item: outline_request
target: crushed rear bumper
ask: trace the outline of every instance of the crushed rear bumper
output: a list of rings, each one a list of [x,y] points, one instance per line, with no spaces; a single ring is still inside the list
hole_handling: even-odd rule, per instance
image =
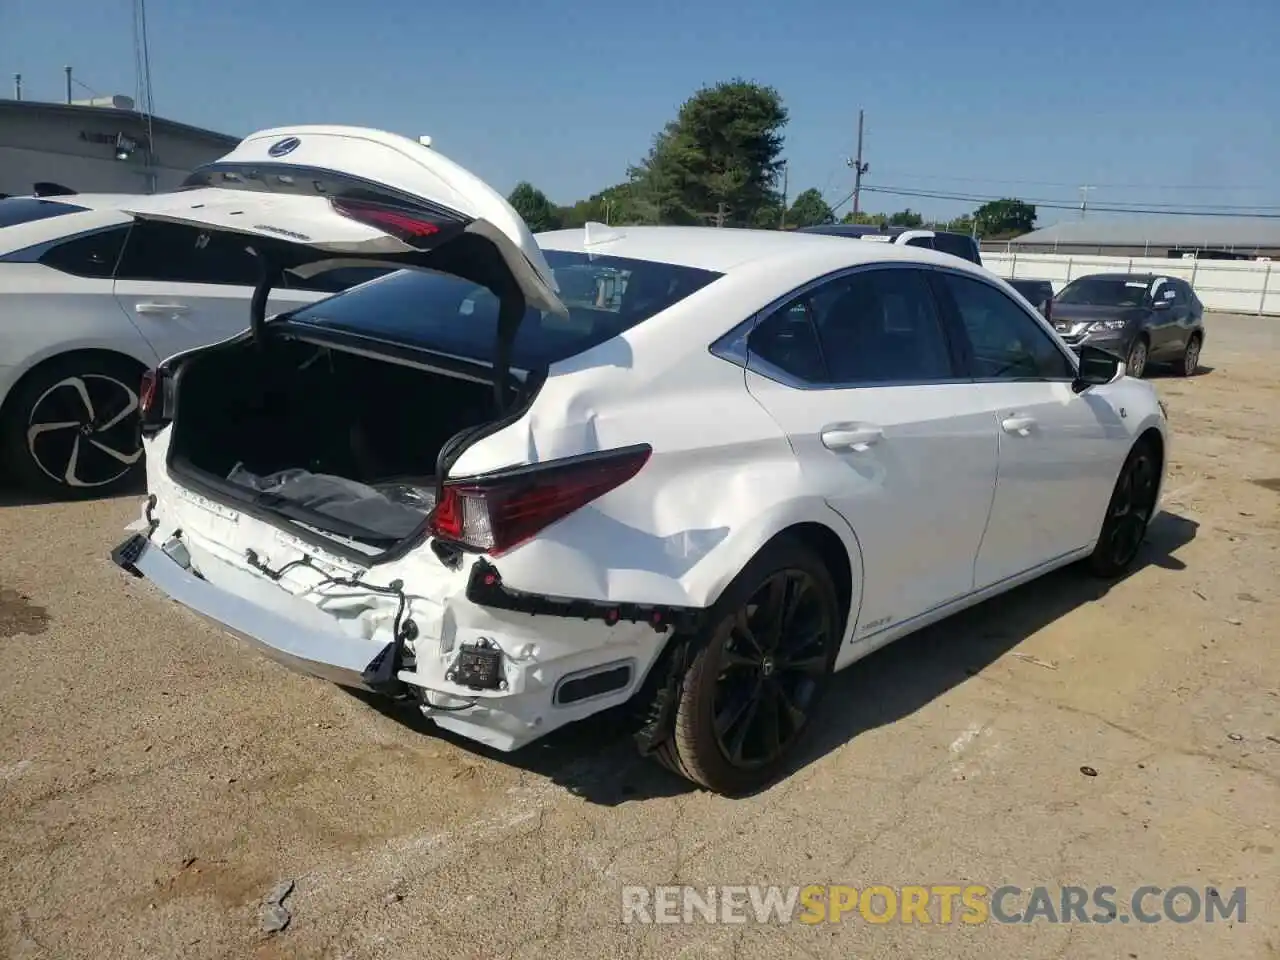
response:
[[[253,577],[245,577],[243,592],[232,593],[196,575],[178,556],[171,555],[139,532],[115,548],[111,555],[112,561],[132,575],[145,578],[170,597],[256,648],[268,657],[296,671],[346,687],[375,691],[380,689],[379,679],[388,671],[392,644],[350,636],[337,630],[326,630],[314,620],[300,627],[300,617],[310,605],[287,596],[271,585],[273,596],[257,585],[263,602],[255,602]],[[290,601],[298,606],[298,611],[280,609],[282,604]]]

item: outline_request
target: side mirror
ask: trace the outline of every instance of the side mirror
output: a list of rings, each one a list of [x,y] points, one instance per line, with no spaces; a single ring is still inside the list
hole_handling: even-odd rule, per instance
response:
[[[1077,376],[1073,383],[1073,390],[1078,394],[1092,387],[1110,384],[1124,378],[1126,371],[1124,360],[1119,356],[1107,350],[1086,343],[1081,347],[1080,360]]]

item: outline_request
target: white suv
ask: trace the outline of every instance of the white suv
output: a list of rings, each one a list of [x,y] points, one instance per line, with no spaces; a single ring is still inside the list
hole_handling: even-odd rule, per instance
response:
[[[138,434],[138,387],[143,372],[174,353],[230,337],[247,327],[247,307],[257,279],[257,260],[232,238],[175,223],[138,223],[121,209],[139,198],[120,195],[73,195],[54,198],[29,196],[0,199],[0,463],[24,488],[45,496],[68,497],[116,493],[140,478],[142,451]],[[379,270],[360,275],[328,275],[308,284],[293,277],[271,297],[271,311],[299,307]]]
[[[980,249],[976,239],[962,233],[916,228],[892,227],[846,224],[830,224],[801,228],[798,232],[815,233],[849,237],[931,249],[958,257],[982,267]]]

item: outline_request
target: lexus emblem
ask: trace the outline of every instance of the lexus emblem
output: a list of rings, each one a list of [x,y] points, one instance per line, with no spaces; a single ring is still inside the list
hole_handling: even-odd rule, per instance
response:
[[[279,158],[287,155],[295,150],[300,144],[300,139],[296,137],[287,137],[276,142],[269,147],[268,154],[273,158]]]

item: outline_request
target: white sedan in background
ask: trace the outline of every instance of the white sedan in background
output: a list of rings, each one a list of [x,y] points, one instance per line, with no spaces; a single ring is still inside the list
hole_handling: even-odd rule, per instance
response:
[[[130,209],[143,223],[176,223],[230,238],[307,276],[358,263],[409,268],[270,320],[259,304],[244,335],[170,359],[149,377],[142,399],[149,494],[135,533],[112,553],[118,565],[300,671],[414,703],[441,727],[509,751],[567,723],[628,702],[636,708],[638,745],[702,786],[732,794],[757,788],[788,767],[833,672],[902,635],[1075,560],[1111,577],[1132,564],[1158,502],[1166,451],[1165,418],[1150,385],[1127,377],[1119,359],[1089,348],[1078,360],[1025,301],[984,269],[926,249],[779,232],[671,227],[585,228],[534,236],[498,193],[436,152],[390,133],[345,127],[301,127],[258,132],[212,167],[207,188],[142,201]]]
[[[188,226],[157,223],[137,224],[122,210],[138,198],[119,195],[70,195],[56,197],[15,197],[0,199],[0,463],[25,489],[56,497],[112,494],[130,485],[142,470],[137,413],[138,387],[143,373],[174,352],[224,339],[244,329],[258,266],[242,245]],[[341,288],[342,275],[332,274],[324,285],[297,283],[274,293],[272,309],[295,308]]]

